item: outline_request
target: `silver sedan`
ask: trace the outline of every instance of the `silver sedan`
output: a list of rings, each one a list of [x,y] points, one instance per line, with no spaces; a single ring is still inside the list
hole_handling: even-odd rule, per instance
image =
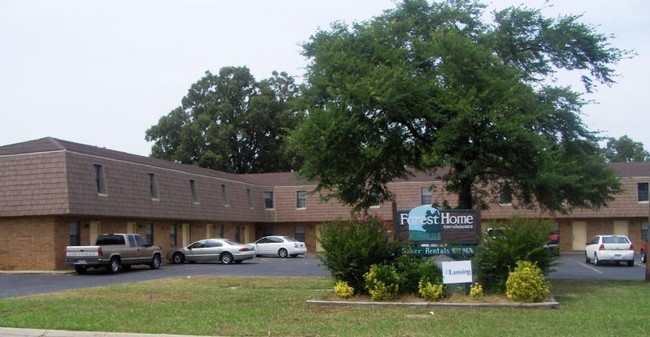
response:
[[[252,259],[257,255],[253,246],[240,243],[232,240],[220,238],[211,238],[197,241],[187,246],[170,251],[167,255],[168,260],[173,263],[196,262],[220,262],[224,264],[240,263],[245,260]]]

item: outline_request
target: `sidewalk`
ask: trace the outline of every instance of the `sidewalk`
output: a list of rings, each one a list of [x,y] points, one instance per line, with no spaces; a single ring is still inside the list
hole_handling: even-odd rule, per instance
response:
[[[124,333],[93,332],[70,331],[41,329],[29,329],[7,328],[0,327],[0,336],[5,337],[215,337],[213,336],[183,335],[161,334],[146,334]]]

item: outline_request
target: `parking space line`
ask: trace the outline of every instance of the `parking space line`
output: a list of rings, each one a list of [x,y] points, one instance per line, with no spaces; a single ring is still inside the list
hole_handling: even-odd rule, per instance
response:
[[[578,263],[583,266],[584,266],[584,267],[596,272],[600,274],[603,274],[603,272],[599,270],[584,263]]]

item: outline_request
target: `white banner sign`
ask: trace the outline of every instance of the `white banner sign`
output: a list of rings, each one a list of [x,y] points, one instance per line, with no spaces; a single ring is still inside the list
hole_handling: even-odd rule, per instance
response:
[[[472,268],[470,259],[465,261],[454,261],[442,262],[443,284],[468,283],[472,283]]]

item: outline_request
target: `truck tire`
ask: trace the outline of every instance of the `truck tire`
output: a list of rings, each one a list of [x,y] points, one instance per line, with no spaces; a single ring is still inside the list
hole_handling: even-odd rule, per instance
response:
[[[120,261],[118,257],[112,257],[110,261],[108,266],[107,267],[108,272],[112,274],[114,274],[118,272],[120,268]]]
[[[76,273],[79,274],[85,274],[87,270],[87,267],[84,265],[76,265],[75,268]]]
[[[152,269],[156,269],[160,268],[161,262],[161,257],[159,254],[155,254],[153,257],[152,261],[150,265],[151,270]]]

